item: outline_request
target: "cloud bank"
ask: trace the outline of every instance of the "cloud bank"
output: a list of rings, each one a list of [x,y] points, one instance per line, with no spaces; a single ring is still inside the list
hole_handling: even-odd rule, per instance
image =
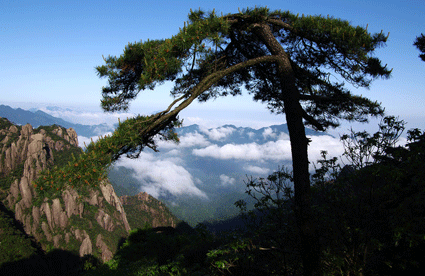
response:
[[[104,112],[98,108],[96,111],[94,110],[81,109],[77,107],[68,108],[64,108],[53,106],[47,106],[45,107],[39,107],[38,109],[52,116],[56,117],[61,118],[69,122],[77,124],[90,125],[95,125],[104,123],[111,126],[117,123],[119,118],[122,122],[123,121],[128,118],[134,117],[136,115],[133,113],[118,112],[116,113],[108,113]]]
[[[217,128],[208,129],[204,128],[201,128],[201,131],[204,133],[212,140],[218,141],[223,139],[232,134],[235,130],[234,128],[230,127],[219,127]]]
[[[227,144],[222,146],[214,145],[216,144],[200,149],[195,149],[191,152],[195,155],[202,157],[210,157],[223,160],[234,159],[250,161],[258,160],[256,161],[272,160],[279,161],[283,160],[287,160],[291,158],[290,151],[290,144],[288,140],[279,140],[277,141],[271,141],[264,144],[251,143],[243,144]]]
[[[169,193],[175,196],[184,195],[194,196],[206,199],[208,198],[206,194],[198,188],[196,187],[195,182],[199,184],[201,181],[195,178],[181,165],[182,161],[176,158],[172,159],[163,159],[155,158],[152,153],[141,152],[140,157],[136,159],[121,158],[117,161],[116,166],[122,166],[133,169],[134,171],[133,177],[139,180],[142,190],[157,198],[161,196],[165,196]]]
[[[184,135],[179,137],[180,141],[178,144],[177,144],[173,142],[161,140],[157,140],[157,144],[160,149],[164,149],[167,150],[179,148],[198,147],[202,147],[207,146],[211,144],[205,137],[205,136],[197,132],[193,132],[195,133],[188,133]]]
[[[222,146],[219,146],[215,144],[202,148],[192,150],[193,155],[201,157],[209,157],[217,159],[226,160],[232,159],[250,161],[287,161],[291,160],[291,149],[290,142],[287,138],[287,135],[281,135],[277,141],[270,141],[263,144],[254,143],[238,144],[226,144]],[[339,139],[329,136],[308,136],[312,141],[308,147],[309,160],[315,161],[321,158],[320,153],[322,150],[326,150],[330,156],[340,156],[343,151],[343,146]],[[267,135],[271,135],[271,133],[265,131]]]

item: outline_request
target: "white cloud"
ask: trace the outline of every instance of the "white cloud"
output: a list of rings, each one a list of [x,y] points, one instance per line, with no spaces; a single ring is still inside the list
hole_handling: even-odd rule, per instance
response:
[[[202,147],[207,146],[211,144],[203,135],[197,132],[193,132],[195,133],[188,133],[184,135],[179,137],[180,141],[181,142],[177,143],[171,141],[157,140],[157,143],[159,150],[164,149],[174,149],[178,148],[197,147],[195,146]]]
[[[155,197],[158,197],[167,193],[177,196],[182,195],[189,195],[204,198],[208,198],[206,194],[198,188],[196,187],[195,182],[198,183],[201,181],[192,176],[183,166],[177,164],[180,160],[172,159],[157,159],[153,154],[141,152],[140,157],[136,159],[121,158],[117,161],[116,166],[122,166],[134,169],[134,177],[140,181],[141,189]]]
[[[269,173],[270,171],[270,169],[251,165],[247,165],[243,167],[243,169],[252,173],[260,175],[265,175]]]
[[[89,137],[79,136],[78,137],[78,143],[81,148],[85,149],[85,146],[88,146],[92,141],[95,142],[99,139],[99,137],[109,136],[112,135],[112,132],[108,132],[103,134],[102,135]]]
[[[276,133],[274,133],[273,128],[272,130],[269,126],[268,128],[265,128],[262,134],[262,135],[266,140],[269,136],[270,138],[274,138],[276,137]]]
[[[85,145],[86,147],[91,141],[91,139],[87,137],[82,136],[78,136],[78,141],[79,147],[83,148],[84,149],[85,149]]]
[[[233,133],[235,130],[234,128],[230,127],[220,127],[211,129],[207,129],[202,127],[200,129],[203,133],[207,134],[210,139],[215,140],[217,141],[222,139]]]
[[[277,140],[289,140],[289,135],[287,133],[283,132],[281,132],[278,137]]]
[[[230,177],[224,174],[221,174],[220,177],[221,185],[224,186],[232,186],[236,182],[235,178]]]
[[[264,160],[287,160],[291,158],[290,149],[290,145],[289,141],[281,140],[276,141],[271,141],[260,145],[256,143],[241,144],[239,145],[231,144],[227,144],[220,147],[216,145],[212,145],[205,148],[199,149],[195,149],[191,152],[195,155],[203,157],[210,157],[218,159],[230,159],[251,160],[255,160],[259,161]]]
[[[93,125],[100,124],[104,123],[110,126],[117,123],[119,118],[122,122],[123,120],[136,116],[132,113],[106,113],[101,110],[97,111],[91,111],[80,109],[77,107],[68,108],[54,107],[41,107],[38,109],[55,117],[61,118],[69,122],[81,124],[86,125]]]
[[[206,146],[210,145],[210,142],[201,134],[197,132],[193,132],[195,133],[188,133],[180,138],[180,146],[183,147]]]
[[[342,154],[344,149],[342,144],[339,138],[335,138],[331,136],[322,135],[324,136],[307,136],[312,140],[310,144],[308,154],[310,162],[315,162],[320,159],[322,159],[321,155],[321,151],[323,150],[327,151],[327,158],[337,157],[339,158]]]
[[[291,160],[291,150],[290,141],[286,139],[281,139],[283,140],[272,141],[262,144],[253,143],[234,145],[236,144],[227,144],[223,146],[213,145],[199,149],[193,149],[192,154],[203,157],[209,157],[226,160],[231,159],[254,161],[262,161],[269,160],[276,161]],[[314,162],[321,158],[320,152],[323,150],[327,150],[329,158],[334,156],[338,157],[342,154],[343,150],[342,144],[338,138],[324,135],[325,136],[309,136],[312,140],[308,149],[309,160]]]

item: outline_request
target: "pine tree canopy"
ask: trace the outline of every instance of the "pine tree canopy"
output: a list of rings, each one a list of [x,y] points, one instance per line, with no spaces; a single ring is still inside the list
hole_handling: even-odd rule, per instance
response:
[[[141,150],[147,140],[153,149],[155,146],[149,138],[168,127],[168,134],[162,136],[173,139],[172,124],[178,123],[177,114],[195,100],[205,101],[216,97],[241,94],[244,87],[257,101],[265,102],[271,111],[285,114],[290,138],[293,169],[294,195],[294,210],[299,232],[304,275],[313,275],[320,271],[320,252],[317,229],[312,222],[314,216],[311,206],[311,191],[309,174],[308,147],[309,142],[305,132],[305,124],[320,130],[338,126],[340,120],[367,122],[368,116],[383,115],[383,110],[379,103],[351,93],[345,86],[344,81],[356,87],[369,87],[371,81],[379,77],[389,78],[391,71],[373,56],[374,51],[385,44],[388,37],[382,33],[369,34],[367,28],[351,26],[349,22],[331,17],[295,15],[289,12],[271,11],[265,8],[244,9],[238,13],[219,16],[214,12],[206,13],[200,10],[190,12],[189,19],[175,36],[161,40],[150,40],[128,44],[121,56],[105,58],[106,65],[97,67],[99,77],[108,77],[108,84],[102,91],[102,106],[105,111],[127,110],[130,101],[136,97],[141,90],[152,89],[166,81],[173,81],[174,85],[171,93],[176,98],[167,109],[154,115],[133,120],[130,136],[137,135],[139,144],[126,145],[124,141],[119,143],[123,149],[120,153]]]
[[[175,86],[171,93],[177,98],[173,105],[181,101],[183,105],[176,109],[180,111],[196,98],[202,102],[214,97],[241,94],[243,86],[257,100],[267,103],[273,112],[286,113],[283,104],[286,92],[282,91],[288,81],[279,74],[277,64],[284,59],[290,62],[305,123],[311,125],[320,130],[339,125],[339,119],[352,120],[366,122],[368,115],[381,115],[383,111],[379,104],[364,97],[354,95],[344,87],[344,81],[358,87],[368,87],[372,80],[378,77],[389,78],[390,72],[373,54],[374,50],[384,45],[388,37],[382,33],[370,34],[366,28],[352,26],[346,21],[330,17],[295,15],[287,11],[271,11],[266,8],[245,9],[239,13],[219,16],[215,12],[191,11],[189,19],[175,36],[168,39],[129,43],[120,57],[105,57],[106,65],[96,67],[99,77],[108,77],[108,85],[102,89],[102,106],[105,111],[127,110],[130,101],[136,97],[141,90],[152,89],[166,81],[174,81]],[[270,46],[276,42],[283,52],[279,54]],[[270,41],[265,42],[266,35]]]

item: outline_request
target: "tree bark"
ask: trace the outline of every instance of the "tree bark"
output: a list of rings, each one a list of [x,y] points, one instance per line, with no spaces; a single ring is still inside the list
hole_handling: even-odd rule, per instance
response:
[[[303,110],[300,101],[300,95],[296,87],[294,73],[288,56],[281,45],[276,39],[267,24],[258,24],[255,30],[268,48],[272,55],[276,55],[281,57],[278,61],[278,71],[280,75],[282,86],[281,90],[278,96],[279,100],[283,100],[290,140],[293,167],[294,189],[294,196],[295,204],[294,209],[299,234],[304,275],[320,275],[320,250],[317,235],[316,226],[314,222],[311,206],[311,192],[308,165],[309,167],[308,154],[308,140],[305,133],[305,127],[303,121]]]

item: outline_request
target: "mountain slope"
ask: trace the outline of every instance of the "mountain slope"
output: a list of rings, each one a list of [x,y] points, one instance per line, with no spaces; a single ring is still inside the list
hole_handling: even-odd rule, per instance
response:
[[[131,226],[127,220],[134,221],[134,217],[143,217],[142,212],[131,211],[131,219],[127,219],[124,207],[107,178],[97,176],[95,167],[88,167],[89,163],[79,163],[75,161],[84,153],[78,146],[77,133],[71,128],[67,129],[57,126],[45,126],[34,129],[28,124],[23,126],[15,125],[6,119],[0,117],[0,153],[1,157],[0,168],[0,202],[8,208],[8,212],[13,211],[16,221],[21,223],[26,235],[31,236],[38,242],[45,251],[50,251],[55,248],[67,250],[80,256],[90,254],[103,261],[111,259],[121,239],[127,236],[130,229],[138,225]],[[156,225],[176,225],[177,220],[169,214],[165,207],[158,203],[157,208],[151,207],[147,211],[151,218],[154,217]],[[5,244],[0,244],[0,251],[9,253],[14,258],[13,248],[4,248]],[[0,221],[6,226],[10,223],[6,217]],[[139,205],[143,205],[143,200],[139,200]],[[148,198],[152,203],[155,199]],[[91,174],[86,170],[93,170]],[[52,175],[61,176],[56,178]],[[23,242],[28,243],[24,238]]]

